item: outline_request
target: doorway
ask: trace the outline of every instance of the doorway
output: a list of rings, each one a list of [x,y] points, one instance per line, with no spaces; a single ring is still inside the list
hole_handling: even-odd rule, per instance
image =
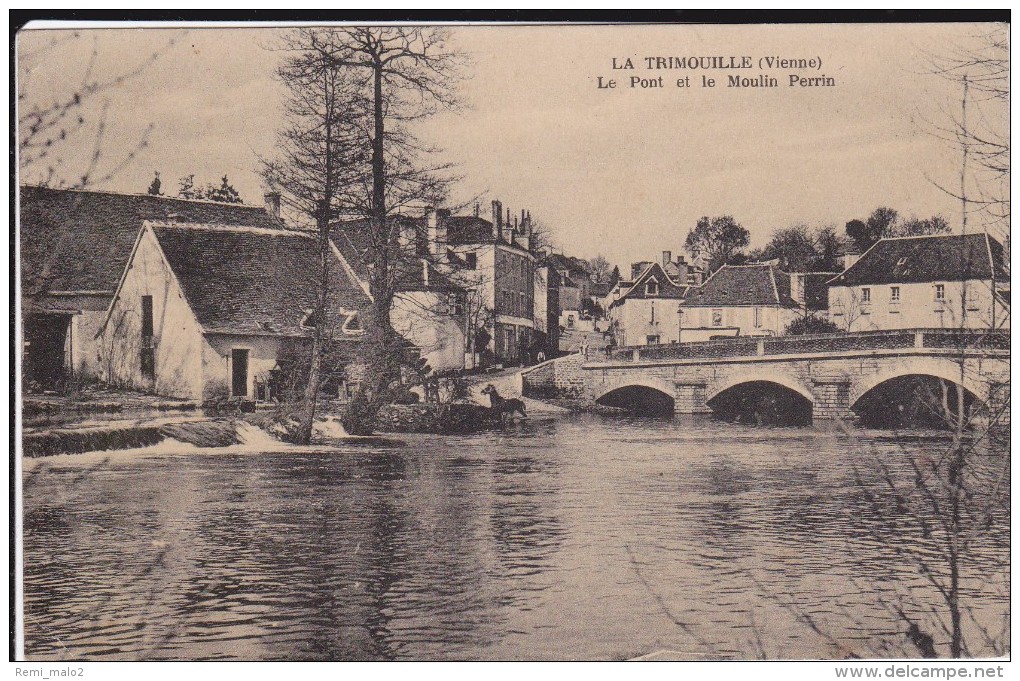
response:
[[[248,397],[248,385],[249,349],[232,349],[231,354],[231,395],[234,397]]]

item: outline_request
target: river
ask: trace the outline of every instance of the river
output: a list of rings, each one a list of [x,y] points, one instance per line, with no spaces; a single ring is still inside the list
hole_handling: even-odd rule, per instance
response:
[[[475,659],[625,659],[664,650],[687,659],[823,658],[918,654],[906,643],[896,607],[934,631],[927,609],[940,603],[903,547],[933,554],[921,523],[886,498],[879,462],[905,481],[905,447],[938,451],[946,445],[934,435],[905,446],[876,430],[851,437],[817,428],[756,428],[691,417],[677,420],[581,415],[529,420],[504,432],[453,437],[401,436],[406,445],[267,450],[180,450],[166,447],[26,461],[24,478],[25,650],[29,659],[236,659],[248,660]],[[1001,626],[1007,603],[1008,509],[997,530],[975,542],[964,572],[965,602],[989,631]]]

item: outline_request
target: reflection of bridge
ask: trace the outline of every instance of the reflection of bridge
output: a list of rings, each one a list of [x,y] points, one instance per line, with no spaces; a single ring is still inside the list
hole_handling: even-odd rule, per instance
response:
[[[610,357],[593,357],[583,362],[578,354],[562,358],[524,373],[525,391],[571,393],[590,400],[616,405],[640,401],[643,392],[672,400],[673,412],[683,414],[708,412],[722,400],[752,385],[766,385],[809,407],[814,418],[846,418],[867,394],[886,383],[904,377],[927,377],[961,385],[979,402],[998,401],[1001,390],[996,387],[1009,382],[1009,332],[942,329],[905,330],[770,338],[739,337],[715,341],[617,349]]]

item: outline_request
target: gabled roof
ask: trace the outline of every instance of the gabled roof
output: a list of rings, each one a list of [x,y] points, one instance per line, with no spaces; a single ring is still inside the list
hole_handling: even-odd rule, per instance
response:
[[[684,304],[689,307],[762,306],[797,307],[796,303],[791,299],[789,275],[770,265],[752,264],[754,265],[724,265],[699,286],[690,288]]]
[[[368,266],[372,244],[368,221],[363,220],[336,223],[331,226],[331,239],[344,258],[364,285],[368,285],[370,273]],[[427,282],[424,262],[429,261],[426,257],[414,257],[396,264],[397,269],[394,273],[394,291],[459,291],[464,290],[447,275],[437,269],[434,263],[428,262]],[[416,219],[400,217],[415,227],[421,226]]]
[[[311,235],[292,230],[245,228],[227,225],[148,223],[194,314],[206,333],[297,336],[309,335],[312,331],[303,324],[316,304],[319,287],[320,260],[318,241]],[[367,308],[370,302],[358,283],[351,279],[338,259],[332,258],[329,267],[330,284],[327,305],[329,323],[336,334],[353,313]]]
[[[623,282],[621,282],[621,295],[611,303],[610,308],[621,304],[628,299],[682,299],[687,295],[688,287],[675,284],[659,263],[655,262],[648,265],[638,276],[625,292],[623,288]],[[658,294],[648,295],[646,285],[653,280],[658,284]]]
[[[1004,265],[1003,247],[997,241],[982,233],[963,235],[939,235],[882,239],[865,252],[857,262],[829,281],[829,286],[855,286],[872,284],[917,283],[940,281],[989,280],[995,275],[996,280],[1005,280],[1009,278]]]
[[[451,245],[463,245],[494,242],[495,238],[493,231],[493,224],[489,221],[477,216],[451,216],[446,218],[447,242]]]
[[[146,220],[209,223],[275,228],[281,225],[263,207],[156,196],[22,186],[20,190],[20,223],[22,283],[25,295],[34,295],[49,291],[93,291],[112,292],[117,286],[140,229]]]

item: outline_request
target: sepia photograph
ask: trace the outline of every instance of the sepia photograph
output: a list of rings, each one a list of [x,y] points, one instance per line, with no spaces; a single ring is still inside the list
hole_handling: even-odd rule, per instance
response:
[[[971,676],[1001,677],[1010,648],[1010,65],[1008,10],[996,21],[898,20],[844,23],[354,22],[29,22],[12,35],[12,401],[12,662],[49,663],[128,661],[642,661],[669,662],[828,661],[838,677],[928,676],[933,658],[982,660]]]

